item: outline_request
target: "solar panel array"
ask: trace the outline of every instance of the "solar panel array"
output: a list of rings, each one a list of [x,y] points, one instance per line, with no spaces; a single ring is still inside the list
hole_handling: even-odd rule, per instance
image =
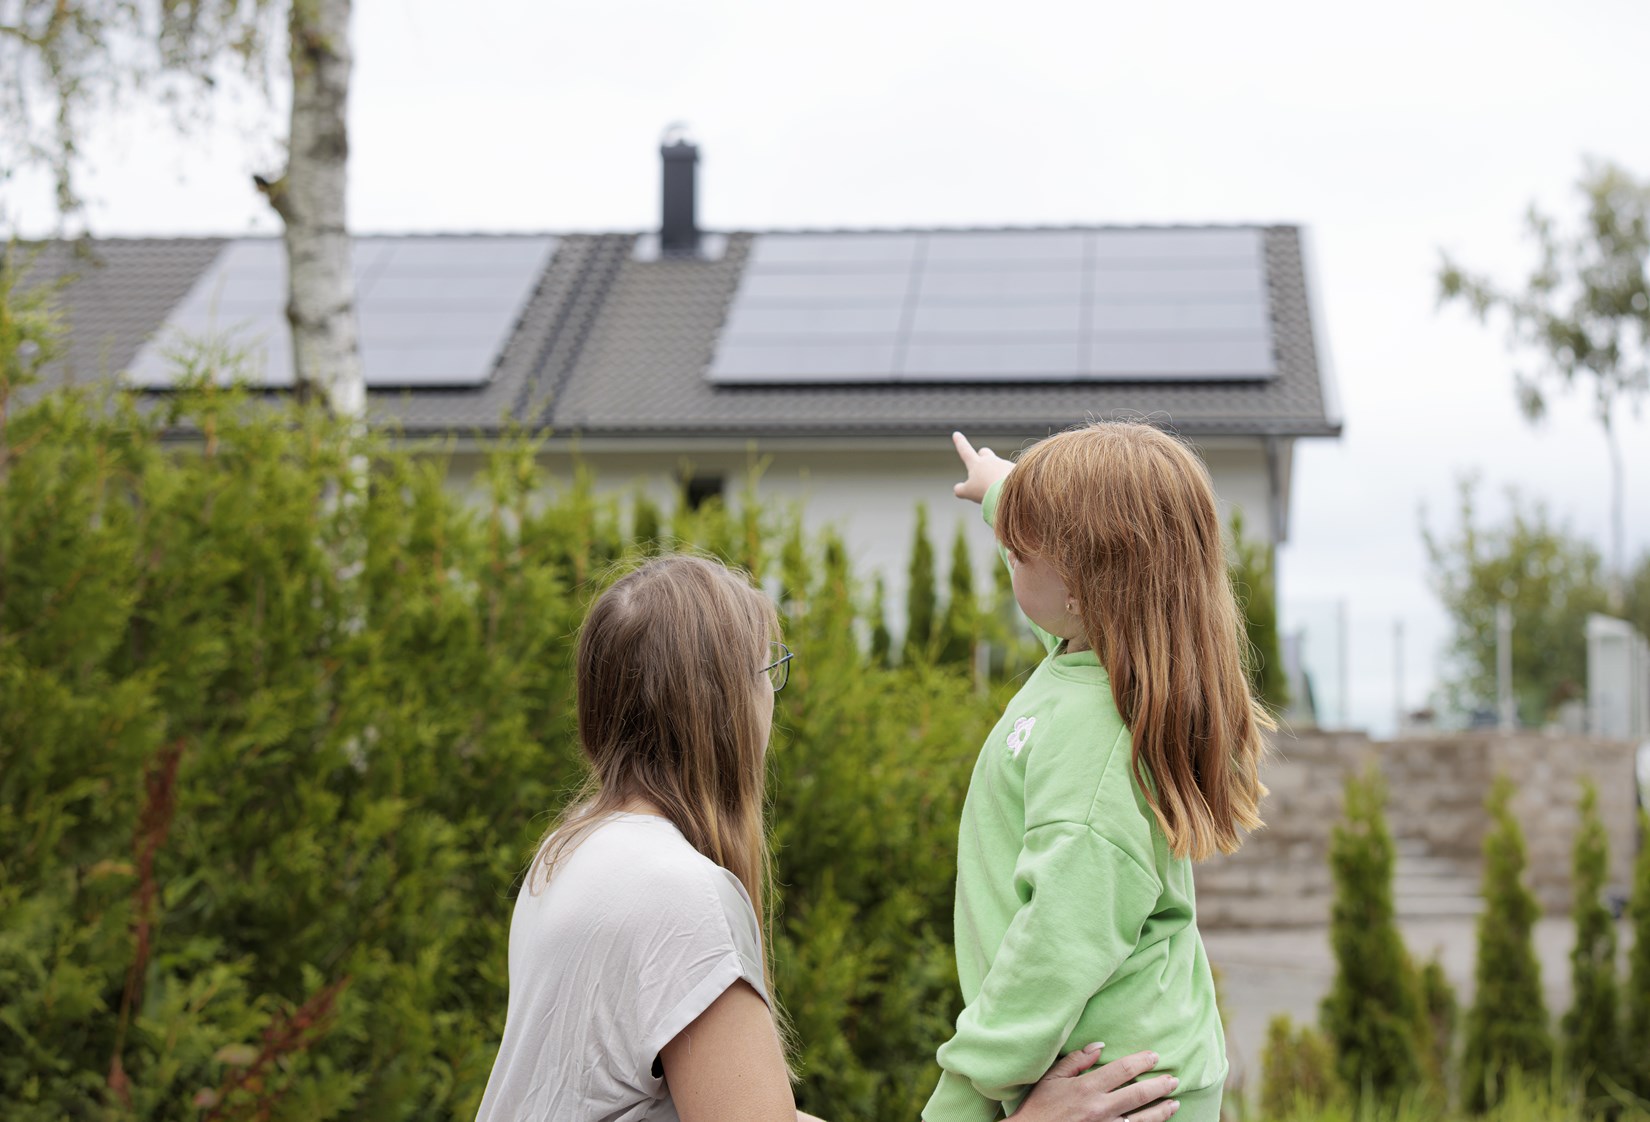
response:
[[[366,385],[377,388],[477,387],[486,383],[557,246],[555,237],[366,237],[353,240],[353,264],[361,355]],[[180,368],[175,355],[203,343],[245,354],[245,364],[225,371],[223,378],[239,377],[265,388],[290,388],[294,383],[289,329],[285,317],[287,277],[284,245],[277,238],[230,241],[170,314],[161,331],[143,346],[127,373],[129,383],[148,388],[170,388]]]
[[[1170,229],[759,235],[755,238],[708,376],[717,383],[1154,380],[1266,379],[1275,373],[1261,229]]]

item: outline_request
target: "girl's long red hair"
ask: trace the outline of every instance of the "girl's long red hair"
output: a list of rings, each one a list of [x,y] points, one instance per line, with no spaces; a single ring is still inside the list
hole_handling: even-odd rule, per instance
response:
[[[1086,636],[1108,672],[1116,707],[1131,731],[1133,772],[1175,855],[1199,859],[1238,848],[1241,831],[1261,827],[1258,803],[1266,792],[1258,773],[1267,745],[1263,732],[1277,724],[1252,695],[1244,664],[1249,647],[1231,585],[1214,491],[1203,463],[1188,447],[1145,422],[1099,422],[1056,434],[1024,452],[1002,487],[994,525],[1003,545],[1018,554],[1045,558],[1076,600]]]

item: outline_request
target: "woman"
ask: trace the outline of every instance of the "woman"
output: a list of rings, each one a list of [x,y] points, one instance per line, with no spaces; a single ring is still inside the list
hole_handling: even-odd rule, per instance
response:
[[[591,770],[584,790],[546,836],[518,897],[509,939],[509,1003],[505,1033],[477,1120],[776,1122],[810,1118],[796,1111],[782,1037],[783,1018],[769,988],[771,949],[752,902],[767,901],[770,876],[763,807],[764,765],[776,691],[785,683],[791,653],[775,642],[777,618],[772,602],[747,581],[716,562],[689,555],[652,559],[614,584],[594,604],[579,635],[576,660],[578,736]],[[1156,1060],[1144,1052],[1078,1078],[1099,1055],[1095,1046],[1057,1062],[1016,1116],[1024,1121],[1161,1122],[1173,1113],[1164,1079],[1128,1084]]]

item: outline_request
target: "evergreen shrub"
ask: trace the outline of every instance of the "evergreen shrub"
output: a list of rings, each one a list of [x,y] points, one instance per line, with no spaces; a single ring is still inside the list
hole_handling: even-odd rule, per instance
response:
[[[1423,1018],[1422,1051],[1423,1066],[1442,1097],[1448,1097],[1459,1008],[1457,996],[1446,976],[1440,961],[1435,956],[1423,965],[1418,976],[1421,1010]]]
[[[1264,1118],[1310,1113],[1346,1097],[1337,1075],[1333,1047],[1319,1031],[1310,1025],[1296,1026],[1288,1014],[1278,1014],[1270,1020],[1261,1057],[1261,1111]]]
[[[1245,536],[1241,511],[1234,509],[1229,526],[1229,571],[1235,597],[1244,614],[1248,652],[1246,663],[1254,692],[1273,712],[1281,711],[1289,705],[1289,684],[1283,661],[1275,582],[1275,552],[1269,544]]]
[[[941,645],[939,659],[943,664],[972,666],[976,641],[980,627],[972,561],[963,524],[959,523],[953,544],[949,582],[949,596],[941,627]]]
[[[832,1117],[915,1117],[937,1074],[932,1057],[958,1010],[950,931],[956,826],[972,760],[1004,697],[976,697],[965,675],[872,664],[855,644],[859,597],[839,542],[801,538],[793,525],[754,501],[733,512],[717,500],[663,517],[595,497],[585,475],[546,481],[527,441],[509,441],[489,460],[480,501],[456,494],[440,454],[353,440],[320,414],[201,386],[145,413],[121,398],[60,391],[8,410],[11,381],[0,383],[0,1098],[7,1122],[66,1118],[448,1119],[474,1117],[506,1014],[506,939],[515,890],[538,836],[578,775],[571,703],[571,636],[614,562],[656,541],[705,549],[786,587],[787,638],[799,655],[779,704],[770,759],[780,905],[773,933],[779,994],[796,1017],[804,1108]],[[162,438],[180,427],[197,435],[179,445]]]
[[[907,664],[928,661],[932,658],[936,627],[937,597],[934,553],[929,531],[928,511],[925,504],[918,503],[908,573],[906,627],[903,643],[903,661]]]
[[[1483,910],[1478,918],[1474,997],[1466,1020],[1460,1096],[1466,1109],[1478,1113],[1497,1105],[1515,1075],[1529,1080],[1548,1077],[1554,1055],[1540,979],[1540,966],[1533,947],[1533,925],[1540,912],[1537,901],[1522,879],[1526,856],[1521,830],[1510,808],[1512,785],[1505,776],[1498,776],[1487,802],[1493,823],[1484,841]]]
[[[1422,1070],[1419,1053],[1422,1018],[1418,985],[1395,922],[1392,888],[1395,847],[1384,817],[1384,784],[1373,766],[1362,776],[1351,776],[1345,785],[1344,812],[1331,837],[1330,860],[1335,885],[1330,934],[1337,974],[1320,1012],[1323,1031],[1334,1046],[1337,1073],[1355,1100],[1371,1098],[1388,1103],[1417,1086]]]
[[[1629,897],[1628,914],[1632,931],[1632,945],[1628,958],[1628,971],[1624,999],[1625,1027],[1623,1042],[1633,1092],[1642,1099],[1650,1100],[1650,1063],[1643,1058],[1650,1057],[1650,813],[1641,810],[1638,817],[1639,848],[1634,862],[1633,881]]]
[[[1572,1004],[1562,1020],[1563,1052],[1567,1073],[1581,1084],[1589,1101],[1609,1102],[1609,1087],[1620,1083],[1623,1078],[1616,970],[1615,920],[1603,899],[1608,865],[1607,838],[1599,812],[1596,786],[1589,780],[1583,784],[1579,824],[1573,846],[1572,913],[1577,937],[1571,956]]]

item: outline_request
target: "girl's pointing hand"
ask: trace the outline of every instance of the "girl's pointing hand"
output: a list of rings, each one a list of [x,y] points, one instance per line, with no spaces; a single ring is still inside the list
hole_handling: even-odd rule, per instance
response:
[[[1006,477],[1013,468],[1013,463],[999,457],[988,448],[983,447],[976,450],[961,432],[954,432],[952,436],[954,445],[966,471],[968,478],[954,486],[954,493],[957,497],[981,504],[991,485]]]

